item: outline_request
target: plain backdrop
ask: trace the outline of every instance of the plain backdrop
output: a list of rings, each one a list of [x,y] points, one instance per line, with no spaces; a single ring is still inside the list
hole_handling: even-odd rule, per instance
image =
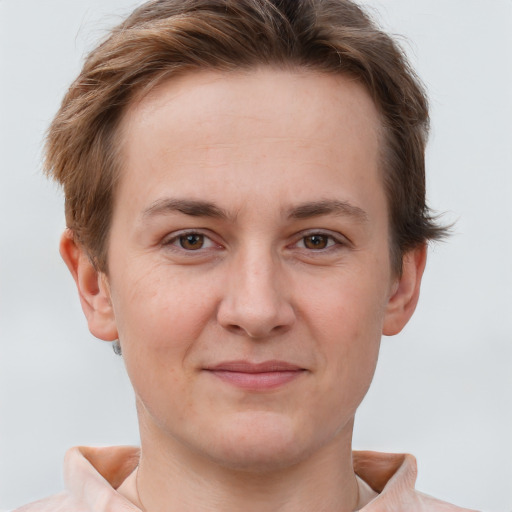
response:
[[[431,249],[420,302],[415,316],[400,336],[383,339],[381,356],[373,385],[356,418],[355,448],[415,453],[419,460],[418,489],[460,505],[494,512],[512,511],[512,0],[369,0],[365,1],[385,29],[402,36],[402,44],[430,93],[432,112],[432,134],[427,156],[429,204],[449,222],[456,221],[452,239]],[[122,359],[114,355],[109,344],[94,339],[87,330],[71,278],[57,253],[58,238],[64,226],[62,193],[41,176],[41,152],[44,133],[69,84],[78,73],[85,53],[138,3],[131,0],[0,0],[0,508],[10,508],[62,489],[61,462],[66,449],[77,444],[138,444],[133,395],[123,369]]]

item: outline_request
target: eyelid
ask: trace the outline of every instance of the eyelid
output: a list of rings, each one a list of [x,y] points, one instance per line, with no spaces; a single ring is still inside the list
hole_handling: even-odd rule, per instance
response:
[[[302,231],[295,236],[295,241],[290,245],[295,245],[307,237],[316,235],[326,237],[331,239],[336,243],[327,247],[327,248],[315,250],[309,249],[304,249],[311,252],[319,252],[326,251],[337,246],[351,246],[351,241],[347,237],[338,232],[334,232],[330,230],[322,229],[308,229],[303,231]]]
[[[192,228],[190,229],[184,229],[170,233],[163,238],[160,245],[180,252],[193,253],[200,253],[210,249],[213,247],[222,248],[221,244],[215,241],[209,230],[198,228]],[[186,250],[175,243],[179,241],[179,238],[188,235],[200,235],[204,237],[204,239],[209,241],[209,247],[202,247],[196,250]]]
[[[179,252],[194,253],[200,253],[213,248],[223,248],[223,244],[216,241],[210,230],[201,228],[191,228],[172,232],[165,236],[160,243],[161,246],[174,249]],[[311,253],[315,252],[319,253],[328,251],[338,247],[351,246],[352,242],[345,236],[340,233],[325,229],[316,229],[312,228],[297,233],[288,247],[296,246],[300,242],[306,237],[316,235],[326,237],[332,239],[335,243],[323,249],[313,250],[314,249],[300,248],[300,249]],[[195,250],[188,250],[178,246],[176,243],[180,237],[189,235],[196,234],[202,236],[209,241],[208,246]]]

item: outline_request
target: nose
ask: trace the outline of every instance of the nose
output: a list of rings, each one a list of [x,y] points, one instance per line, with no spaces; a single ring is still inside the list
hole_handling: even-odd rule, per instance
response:
[[[252,251],[247,250],[232,262],[226,272],[226,284],[225,291],[217,312],[217,317],[219,324],[229,331],[256,339],[262,339],[288,331],[295,321],[295,313],[291,300],[291,289],[288,285],[279,263],[270,251],[258,248]]]

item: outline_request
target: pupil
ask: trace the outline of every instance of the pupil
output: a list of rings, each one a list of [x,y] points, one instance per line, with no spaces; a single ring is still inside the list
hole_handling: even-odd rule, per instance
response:
[[[202,247],[204,238],[203,235],[195,234],[190,234],[181,237],[180,242],[181,246],[186,249],[199,249]]]
[[[325,236],[317,235],[314,235],[306,237],[306,246],[309,248],[317,249],[321,249],[326,247],[327,240]]]

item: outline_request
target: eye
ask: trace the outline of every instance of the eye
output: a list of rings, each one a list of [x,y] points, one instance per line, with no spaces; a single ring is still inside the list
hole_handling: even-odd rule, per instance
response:
[[[319,233],[315,233],[302,237],[298,243],[299,247],[312,250],[321,250],[326,249],[339,243],[333,236],[325,234]]]
[[[188,234],[182,235],[177,238],[178,243],[183,249],[190,250],[197,250],[203,248],[205,241],[204,235],[195,233],[190,233]]]
[[[187,251],[198,251],[202,249],[207,249],[215,246],[214,242],[206,235],[198,232],[183,232],[173,236],[164,241],[163,245],[172,247],[179,250],[180,249]]]
[[[313,234],[307,236],[302,239],[302,244],[303,242],[305,248],[309,249],[318,250],[324,249],[332,245],[335,243],[332,237],[327,235],[319,234]]]

